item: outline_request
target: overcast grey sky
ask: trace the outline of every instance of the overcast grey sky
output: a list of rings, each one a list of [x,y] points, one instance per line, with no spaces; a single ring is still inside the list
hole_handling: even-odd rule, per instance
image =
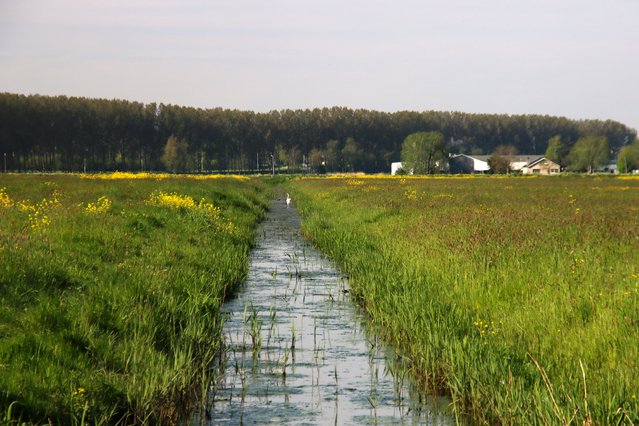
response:
[[[384,110],[447,110],[488,113],[563,115],[572,118],[614,119],[639,129],[639,0],[396,0],[392,1],[372,0],[152,0],[0,0],[0,92],[113,98],[170,103],[208,108],[217,106],[262,111],[275,109],[338,106]]]

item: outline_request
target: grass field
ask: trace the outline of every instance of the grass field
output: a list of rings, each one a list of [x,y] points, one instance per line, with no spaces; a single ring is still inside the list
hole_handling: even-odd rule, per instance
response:
[[[390,343],[402,349],[414,374],[430,391],[450,393],[457,415],[474,423],[501,424],[639,424],[639,180],[603,177],[565,176],[548,178],[499,177],[451,178],[324,178],[295,180],[290,190],[303,216],[304,233],[350,275],[356,298]]]
[[[217,312],[223,296],[244,278],[255,227],[267,208],[268,190],[258,181],[236,178],[196,178],[143,175],[141,180],[126,175],[104,176],[107,180],[75,175],[0,175],[0,410],[3,420],[59,424],[170,423],[183,416],[208,383],[207,368],[221,342],[221,323]]]

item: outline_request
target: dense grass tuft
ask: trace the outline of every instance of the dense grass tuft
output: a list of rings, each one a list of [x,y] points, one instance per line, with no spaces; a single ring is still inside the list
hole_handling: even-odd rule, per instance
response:
[[[392,344],[401,349],[410,362],[417,378],[431,391],[451,394],[456,412],[478,423],[501,424],[639,424],[639,180],[573,176],[554,178],[379,178],[305,179],[294,182],[291,191],[303,215],[304,233],[351,275],[354,295]]]
[[[82,424],[173,423],[188,411],[207,377],[208,366],[221,344],[221,320],[217,312],[225,294],[244,278],[255,227],[267,208],[268,191],[258,180],[224,178],[197,180],[184,178],[150,179],[89,180],[69,175],[41,176],[1,175],[0,211],[0,408],[8,419],[37,423]],[[195,200],[193,208],[153,202],[153,196],[161,191]]]

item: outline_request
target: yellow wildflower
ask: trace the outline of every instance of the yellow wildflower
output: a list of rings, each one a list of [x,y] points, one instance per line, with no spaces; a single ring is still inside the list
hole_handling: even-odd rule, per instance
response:
[[[204,211],[216,220],[221,219],[221,210],[213,204],[208,202],[205,198],[201,198],[199,202],[196,202],[191,196],[174,193],[167,193],[160,191],[161,192],[151,194],[151,195],[147,203],[151,205],[158,205],[177,209],[192,210],[199,210]]]
[[[188,209],[197,207],[195,200],[191,197],[187,195],[180,195],[176,193],[166,193],[162,191],[156,194],[154,192],[150,197],[148,203],[152,205],[157,205],[181,209]]]
[[[109,210],[111,205],[111,201],[105,196],[98,197],[97,203],[89,203],[85,209],[86,213],[96,214],[105,213]]]
[[[417,191],[413,189],[408,189],[410,190],[405,191],[405,194],[406,198],[412,201],[418,200],[417,199]]]
[[[6,192],[6,188],[0,188],[0,207],[8,208],[13,207],[14,203],[10,197]]]
[[[80,174],[80,177],[84,179],[105,180],[119,180],[150,179],[161,180],[179,178],[198,180],[225,179],[248,180],[248,177],[240,175],[225,175],[215,174],[199,175],[179,174],[157,173],[139,172],[141,173],[121,172],[113,172],[111,173],[89,174]]]

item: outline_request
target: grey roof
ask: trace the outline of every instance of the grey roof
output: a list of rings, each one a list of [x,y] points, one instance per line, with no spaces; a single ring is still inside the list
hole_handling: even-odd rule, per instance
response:
[[[524,162],[528,163],[539,160],[540,159],[545,157],[538,155],[521,155],[511,156],[511,162]]]
[[[550,161],[551,162],[555,164],[558,164],[553,161],[546,158],[547,157],[542,156],[526,164],[524,167],[533,167],[540,162],[544,160]]]
[[[538,155],[527,154],[529,155],[523,155],[503,156],[509,158],[511,162],[524,162],[528,163],[543,157],[537,154]],[[464,156],[487,162],[493,155],[479,155],[461,154],[457,155],[464,155]]]

